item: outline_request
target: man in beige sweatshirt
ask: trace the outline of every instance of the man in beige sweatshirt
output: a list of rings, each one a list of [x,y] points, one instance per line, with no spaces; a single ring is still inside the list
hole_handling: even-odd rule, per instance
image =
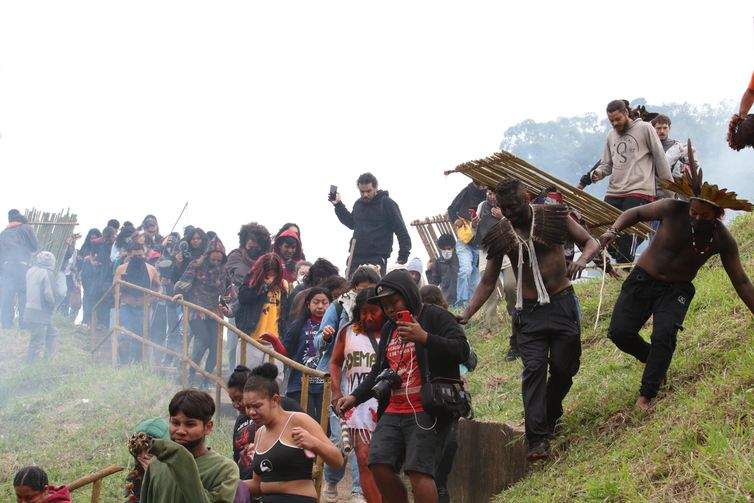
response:
[[[651,124],[640,119],[631,119],[626,100],[613,100],[607,106],[607,116],[613,128],[608,135],[599,165],[591,174],[592,181],[596,182],[607,176],[610,177],[605,199],[606,202],[622,211],[653,202],[657,198],[655,178],[672,180],[671,172],[661,143],[654,128]],[[631,263],[634,259],[636,248],[641,241],[631,236],[625,235],[617,239],[617,249],[610,251],[618,263]]]

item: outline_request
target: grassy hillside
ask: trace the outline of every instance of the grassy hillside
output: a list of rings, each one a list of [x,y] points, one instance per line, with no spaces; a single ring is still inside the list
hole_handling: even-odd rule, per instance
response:
[[[564,431],[554,443],[554,455],[548,462],[535,464],[527,478],[499,495],[494,501],[752,501],[754,493],[754,320],[737,296],[717,258],[696,277],[696,294],[681,332],[667,381],[650,413],[634,411],[642,370],[641,364],[617,350],[606,337],[611,311],[621,285],[608,277],[598,329],[594,330],[600,284],[598,280],[576,286],[581,301],[583,354],[581,368],[565,401]],[[470,333],[481,364],[470,377],[477,416],[523,423],[520,383],[521,362],[502,362],[508,335],[480,336],[472,325]],[[745,267],[750,276],[754,275],[754,219],[748,216],[737,219],[733,225]],[[652,326],[646,326],[643,333],[648,338]]]
[[[63,484],[114,463],[132,469],[133,461],[126,448],[126,441],[133,427],[142,419],[158,416],[167,417],[167,403],[179,387],[171,380],[143,371],[139,366],[120,368],[93,363],[91,355],[84,349],[89,338],[68,322],[60,320],[61,336],[57,355],[52,361],[25,365],[24,360],[28,344],[28,332],[0,331],[0,442],[0,501],[15,501],[11,480],[17,469],[28,464],[38,464],[48,472],[52,484]],[[232,425],[228,418],[209,437],[210,446],[226,455],[231,455],[230,432]],[[125,471],[105,479],[101,502],[121,501]],[[73,492],[74,502],[88,502],[92,486]]]
[[[564,431],[554,443],[554,455],[548,462],[535,465],[526,479],[496,497],[496,501],[741,501],[754,499],[754,426],[751,417],[754,406],[754,321],[733,290],[717,260],[696,278],[697,294],[691,306],[665,386],[651,412],[644,414],[634,412],[642,366],[616,349],[606,338],[607,323],[621,284],[608,278],[598,330],[593,330],[599,295],[599,281],[577,285],[583,316],[583,362],[565,404]],[[12,476],[19,467],[34,463],[46,468],[53,483],[64,483],[111,464],[131,465],[125,443],[133,425],[144,418],[167,414],[167,401],[179,387],[171,380],[142,371],[140,367],[118,368],[93,363],[85,348],[89,337],[62,320],[58,355],[53,361],[26,366],[23,362],[29,338],[25,332],[0,332],[0,501],[12,501]],[[524,419],[520,395],[521,362],[504,363],[508,333],[484,335],[473,322],[468,331],[481,362],[470,378],[477,417],[520,422]],[[733,224],[747,272],[754,274],[754,218],[744,216]],[[231,419],[226,419],[210,436],[210,446],[229,456]],[[102,502],[120,501],[124,473],[106,478]],[[88,501],[88,489],[74,492],[74,502]]]

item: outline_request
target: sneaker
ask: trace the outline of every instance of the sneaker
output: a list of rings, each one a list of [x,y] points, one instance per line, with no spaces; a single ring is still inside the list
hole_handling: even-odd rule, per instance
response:
[[[528,452],[528,458],[530,461],[534,461],[547,458],[550,454],[550,445],[548,440],[545,438],[533,442],[530,446]]]
[[[338,503],[338,494],[337,485],[327,482],[325,486],[324,495],[325,501],[328,503]]]
[[[450,499],[449,494],[447,487],[443,486],[437,488],[438,499],[438,503],[450,503]]]
[[[504,360],[509,362],[511,361],[515,361],[520,356],[518,352],[515,348],[510,348],[504,359]]]
[[[356,492],[352,492],[349,500],[347,501],[350,503],[367,503],[367,502],[363,494],[361,493]]]

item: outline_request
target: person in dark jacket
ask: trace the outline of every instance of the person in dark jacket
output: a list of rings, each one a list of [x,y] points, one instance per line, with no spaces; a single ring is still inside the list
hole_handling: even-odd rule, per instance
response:
[[[440,256],[432,262],[429,268],[426,272],[427,280],[430,284],[439,286],[445,298],[450,305],[455,304],[456,298],[458,271],[458,258],[455,252],[455,238],[451,235],[446,233],[439,236],[437,243],[438,248],[440,252]]]
[[[456,242],[456,253],[459,265],[455,306],[465,306],[471,297],[479,281],[479,248],[473,239],[465,242],[462,235]],[[478,205],[486,199],[486,187],[472,182],[459,192],[448,208],[448,218],[458,230],[466,223],[476,227],[479,222],[479,218],[476,212]]]
[[[0,233],[0,276],[2,280],[2,296],[0,313],[3,329],[9,329],[13,326],[14,318],[14,307],[18,298],[19,326],[23,326],[23,319],[26,283],[26,273],[32,263],[32,256],[39,248],[36,235],[25,216],[15,209],[11,209],[8,214],[9,225]]]
[[[385,500],[396,502],[407,501],[406,490],[397,473],[402,464],[411,482],[415,503],[435,502],[439,499],[433,478],[450,421],[432,416],[424,410],[420,390],[427,376],[459,379],[459,365],[469,359],[469,347],[464,331],[451,313],[437,306],[421,304],[419,289],[405,270],[395,270],[385,276],[376,287],[377,295],[369,300],[380,303],[388,319],[383,328],[379,344],[377,360],[371,371],[352,394],[339,400],[337,406],[340,414],[372,397],[371,391],[383,371],[390,369],[398,375],[400,382],[397,387],[388,388],[389,392],[381,395],[378,411],[379,419],[372,438],[372,446],[369,453],[369,466]],[[409,311],[411,321],[396,321],[403,311]]]
[[[334,206],[336,215],[342,224],[354,231],[352,237],[353,247],[348,277],[361,265],[368,264],[380,265],[381,275],[385,274],[388,259],[393,251],[393,234],[397,235],[399,246],[397,264],[403,264],[407,262],[411,249],[411,240],[397,203],[390,198],[388,191],[378,190],[377,178],[369,172],[359,176],[357,183],[361,198],[355,202],[351,212],[344,206],[338,192],[331,202]]]
[[[279,255],[285,265],[284,274],[285,280],[290,284],[296,280],[296,264],[304,259],[298,234],[292,228],[283,232],[275,238],[273,245],[273,252]]]

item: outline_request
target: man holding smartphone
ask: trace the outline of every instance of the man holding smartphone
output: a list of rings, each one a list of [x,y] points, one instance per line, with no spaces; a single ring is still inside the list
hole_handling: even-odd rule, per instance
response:
[[[397,503],[408,502],[406,489],[398,474],[402,466],[410,480],[415,503],[436,503],[438,499],[434,476],[441,454],[442,447],[451,422],[426,412],[420,393],[428,375],[437,378],[459,379],[459,365],[469,359],[469,347],[464,331],[450,312],[436,305],[422,305],[418,288],[407,271],[396,269],[385,276],[376,287],[376,295],[368,301],[381,306],[388,320],[383,326],[379,344],[377,359],[370,372],[352,394],[339,400],[337,406],[340,414],[374,396],[379,400],[377,425],[372,437],[368,463],[384,500]]]
[[[399,248],[397,264],[405,264],[411,252],[411,240],[397,203],[390,198],[387,191],[379,190],[376,177],[370,173],[364,173],[357,179],[357,186],[361,195],[360,199],[355,202],[352,211],[347,210],[336,189],[334,196],[331,192],[328,198],[335,208],[336,215],[342,224],[353,230],[350,266],[347,272],[348,278],[361,265],[369,264],[378,265],[383,276],[386,272],[387,261],[393,250],[393,233],[398,238]]]

